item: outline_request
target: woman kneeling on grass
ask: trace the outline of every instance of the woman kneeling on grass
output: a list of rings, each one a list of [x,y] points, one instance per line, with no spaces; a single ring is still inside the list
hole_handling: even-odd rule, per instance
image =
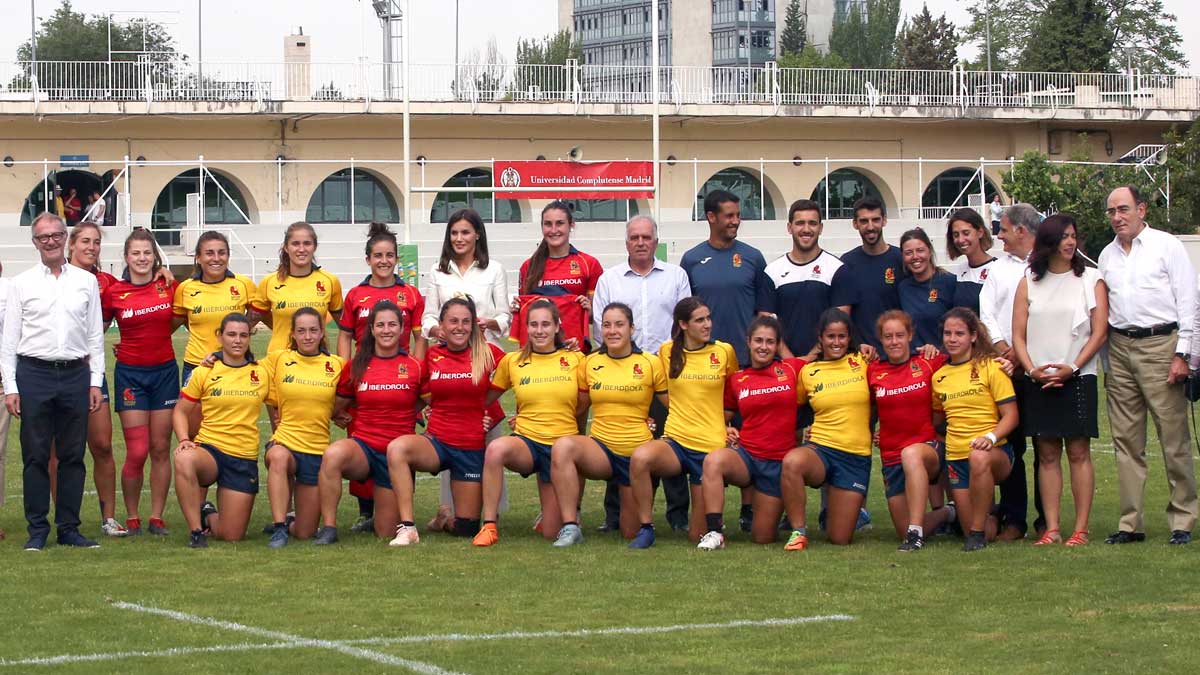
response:
[[[798,404],[797,386],[799,373],[806,361],[797,358],[780,360],[777,354],[782,335],[781,324],[773,317],[760,316],[753,320],[746,331],[751,361],[750,367],[737,371],[726,380],[724,397],[726,424],[738,413],[743,417],[742,430],[727,425],[726,431],[731,447],[719,448],[709,453],[704,462],[704,479],[702,484],[708,531],[697,545],[700,550],[724,549],[723,518],[725,485],[732,484],[741,488],[754,487],[753,520],[751,535],[753,543],[766,544],[775,542],[778,535],[778,525],[783,508],[780,485],[782,459],[795,445],[795,427]]]
[[[799,378],[798,397],[800,403],[808,402],[814,410],[814,420],[809,433],[809,442],[789,452],[782,461],[782,495],[793,531],[784,550],[803,551],[807,546],[805,486],[816,488],[828,485],[826,531],[832,544],[845,545],[851,542],[859,512],[864,503],[870,480],[871,457],[870,400],[865,359],[859,352],[849,316],[834,307],[822,313],[818,321],[819,355],[817,360],[802,367]]]
[[[348,427],[348,437],[333,443],[325,450],[318,481],[322,525],[314,538],[314,544],[327,545],[337,541],[336,516],[344,478],[361,481],[371,478],[374,485],[374,532],[380,538],[395,536],[400,525],[413,526],[412,522],[401,523],[388,471],[386,448],[393,439],[413,433],[419,408],[424,407],[419,398],[422,364],[403,351],[402,340],[408,336],[401,309],[394,303],[386,300],[373,305],[368,318],[369,329],[349,367],[343,369],[337,387],[333,418],[335,423]]]
[[[207,533],[226,541],[238,541],[244,537],[258,489],[258,419],[262,405],[269,393],[268,371],[257,363],[249,349],[251,321],[242,313],[229,313],[221,320],[218,335],[221,350],[214,365],[196,367],[180,395],[173,414],[173,425],[177,437],[182,439],[175,450],[175,490],[190,531],[189,547],[207,548]],[[202,503],[205,490],[215,482],[218,487],[216,508],[209,502]],[[194,439],[189,438],[189,420],[194,413],[200,416],[201,422]]]
[[[498,400],[505,390],[512,389],[515,394],[517,410],[513,435],[497,439],[488,444],[484,461],[482,485],[484,524],[472,542],[476,546],[487,547],[498,543],[497,521],[504,469],[510,469],[525,477],[537,473],[543,536],[548,539],[556,537],[561,528],[561,512],[551,481],[551,447],[562,437],[578,434],[586,425],[588,394],[581,368],[583,354],[565,348],[558,309],[550,300],[535,300],[526,314],[527,343],[520,351],[506,354],[496,369],[487,401],[488,405]]]
[[[688,538],[696,544],[706,531],[702,483],[704,462],[709,453],[725,445],[726,437],[723,401],[726,378],[737,370],[737,360],[733,347],[725,342],[711,340],[712,320],[710,310],[700,298],[692,296],[678,302],[673,313],[672,339],[661,345],[659,357],[666,372],[670,406],[663,438],[645,443],[634,451],[630,464],[630,479],[640,527],[629,548],[646,549],[654,544],[655,534],[652,520],[653,504],[653,477],[671,477],[686,474],[689,480],[692,506]]]
[[[948,311],[943,319],[943,343],[949,361],[933,378],[934,424],[947,423],[945,465],[952,496],[958,506],[960,522],[967,533],[963,551],[982,550],[995,535],[995,519],[989,517],[993,502],[995,485],[1006,479],[1011,471],[1014,457],[1006,438],[1018,424],[1018,412],[1012,382],[994,359],[995,353],[989,333],[974,313],[962,307]]]
[[[453,532],[460,536],[473,536],[478,533],[482,498],[481,489],[485,442],[484,417],[491,376],[504,354],[499,348],[487,342],[473,302],[464,298],[451,298],[442,305],[439,318],[439,333],[445,341],[428,348],[422,375],[421,396],[431,407],[425,433],[402,436],[389,443],[387,453],[389,473],[402,522],[390,546],[408,546],[420,542],[415,526],[413,502],[415,470],[435,474],[448,470],[453,497]],[[489,410],[488,417],[500,421],[504,412]]]
[[[644,354],[632,341],[634,328],[632,310],[624,303],[609,303],[603,311],[601,327],[603,343],[599,351],[587,357],[583,370],[593,416],[591,434],[565,436],[555,441],[551,454],[551,477],[564,524],[553,546],[570,546],[582,542],[583,536],[578,523],[578,510],[581,491],[581,479],[616,480],[621,501],[621,532],[628,540],[636,534],[638,526],[630,485],[630,457],[636,448],[653,439],[647,421],[652,400],[656,395],[663,406],[667,405],[667,386],[665,372],[657,356]]]

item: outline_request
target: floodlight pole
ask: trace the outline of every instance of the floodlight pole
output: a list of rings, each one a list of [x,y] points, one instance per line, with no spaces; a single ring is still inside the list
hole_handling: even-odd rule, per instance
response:
[[[202,77],[203,61],[202,51],[203,37],[202,4],[202,0],[197,0],[198,45],[197,46],[197,86],[200,91],[203,91]]]
[[[36,52],[36,0],[30,0],[31,8],[31,60],[32,64],[31,68],[31,72],[36,72],[36,63],[37,59]]]
[[[403,103],[403,188],[404,242],[407,246],[411,241],[411,220],[412,210],[410,201],[411,197],[410,148],[411,141],[410,88],[410,37],[413,33],[409,24],[412,20],[409,0],[403,0],[402,21],[402,31],[401,35],[403,55],[402,73]]]
[[[651,51],[652,71],[652,140],[653,168],[652,173],[655,223],[659,222],[661,218],[660,177],[660,150],[659,107],[660,89],[659,70],[660,66],[659,47],[659,25],[658,12],[660,5],[659,0],[654,0],[651,13],[652,27],[651,35],[652,39]]]
[[[990,18],[991,0],[985,0],[985,32],[986,50],[987,70],[990,74],[992,70],[992,58],[991,35],[991,22]]]

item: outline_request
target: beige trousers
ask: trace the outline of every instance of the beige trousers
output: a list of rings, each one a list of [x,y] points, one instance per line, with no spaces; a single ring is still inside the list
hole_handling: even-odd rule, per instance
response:
[[[1161,445],[1169,491],[1167,517],[1169,529],[1192,531],[1197,519],[1197,487],[1188,424],[1188,405],[1181,384],[1167,385],[1167,377],[1177,343],[1177,334],[1138,339],[1132,339],[1110,330],[1108,343],[1109,363],[1105,379],[1109,418],[1114,446],[1119,485],[1121,515],[1118,529],[1129,532],[1144,532],[1143,511],[1144,491],[1147,475],[1146,452],[1146,411],[1150,411]]]

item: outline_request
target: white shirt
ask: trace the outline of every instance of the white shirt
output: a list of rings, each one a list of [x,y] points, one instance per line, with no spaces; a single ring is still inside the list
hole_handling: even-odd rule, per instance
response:
[[[1085,267],[1082,275],[1077,277],[1072,269],[1062,273],[1046,272],[1041,280],[1034,281],[1030,272],[1026,274],[1028,298],[1027,350],[1035,368],[1050,364],[1073,364],[1092,335],[1091,313],[1096,306],[1096,285],[1101,280],[1097,269]],[[1078,370],[1081,375],[1097,375],[1097,360],[1094,356]]]
[[[692,295],[690,283],[686,273],[681,267],[655,259],[653,266],[646,275],[638,275],[626,261],[604,271],[598,281],[592,300],[593,338],[600,344],[603,340],[601,329],[603,310],[609,303],[620,302],[629,306],[633,312],[634,330],[633,340],[646,353],[656,353],[663,342],[670,339],[675,305],[681,300]]]
[[[1000,221],[1002,215],[1003,209],[1002,205],[993,201],[990,205],[990,217],[993,222]]]
[[[1196,273],[1182,244],[1174,235],[1146,226],[1132,242],[1127,254],[1116,238],[1103,249],[1098,260],[1099,269],[1109,289],[1109,324],[1118,328],[1145,328],[1175,322],[1179,325],[1176,352],[1189,353],[1192,339],[1197,288]]]
[[[101,385],[105,370],[103,329],[98,286],[96,275],[65,262],[60,273],[56,278],[49,268],[40,262],[13,278],[7,294],[0,361],[6,394],[19,394],[15,374],[18,355],[53,361],[89,358],[90,385],[96,387]]]
[[[99,225],[103,225],[104,216],[106,207],[105,200],[101,199],[94,202],[85,209],[85,216],[82,221]]]
[[[475,260],[464,275],[452,259],[448,265],[449,273],[441,273],[436,262],[428,274],[425,294],[425,311],[422,317],[422,334],[428,339],[432,328],[438,325],[438,318],[442,305],[448,300],[455,297],[468,297],[475,303],[477,317],[483,319],[494,319],[498,325],[499,331],[486,330],[484,335],[489,342],[496,344],[506,336],[511,319],[509,307],[507,276],[502,266],[496,259],[490,259],[487,268],[481,268]]]
[[[982,286],[979,300],[980,318],[990,334],[993,344],[1002,341],[1012,345],[1012,327],[1013,307],[1016,290],[1027,269],[1026,260],[1006,252],[988,268],[988,275]]]

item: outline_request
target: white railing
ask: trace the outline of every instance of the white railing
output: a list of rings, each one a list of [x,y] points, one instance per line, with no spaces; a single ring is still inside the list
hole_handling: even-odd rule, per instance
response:
[[[1182,75],[1153,75],[1132,71],[1121,73],[1051,73],[954,70],[816,69],[778,68],[774,62],[754,67],[663,66],[660,73],[660,102],[668,104],[748,104],[824,106],[938,106],[968,108],[1200,110],[1200,78]],[[361,61],[309,63],[208,63],[121,61],[111,62],[41,61],[31,62],[0,62],[0,100],[41,101],[198,101],[253,102],[296,100],[337,101],[395,101],[403,98],[403,65]],[[415,64],[409,66],[410,100],[418,102],[558,102],[634,104],[651,102],[650,66],[608,66],[580,64],[573,60],[564,65]]]

